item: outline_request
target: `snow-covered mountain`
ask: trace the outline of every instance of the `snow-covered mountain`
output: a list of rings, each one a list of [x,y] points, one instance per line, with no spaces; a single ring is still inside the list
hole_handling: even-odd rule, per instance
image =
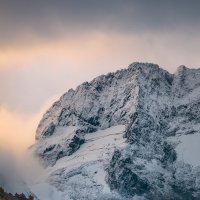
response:
[[[78,86],[75,90],[71,89],[60,98],[44,115],[39,124],[36,135],[36,144],[31,147],[30,151],[39,158],[45,169],[45,173],[36,180],[31,186],[32,190],[42,200],[76,199],[85,200],[127,199],[172,200],[200,200],[200,157],[198,153],[200,149],[200,69],[189,69],[184,66],[180,66],[175,74],[171,74],[154,64],[144,63],[133,63],[126,69],[100,76],[90,82],[86,82]]]

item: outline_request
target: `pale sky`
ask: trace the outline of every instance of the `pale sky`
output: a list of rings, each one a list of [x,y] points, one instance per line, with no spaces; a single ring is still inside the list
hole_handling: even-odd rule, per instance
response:
[[[34,136],[37,125],[44,112],[58,97],[69,89],[76,86],[82,82],[90,80],[98,75],[126,67],[131,63],[136,61],[143,62],[152,62],[157,64],[173,73],[179,65],[185,65],[194,68],[200,67],[199,53],[200,49],[200,0],[100,0],[52,0],[44,1],[36,0],[32,1],[22,0],[0,0],[0,118],[0,145],[16,151],[22,151],[34,142]]]

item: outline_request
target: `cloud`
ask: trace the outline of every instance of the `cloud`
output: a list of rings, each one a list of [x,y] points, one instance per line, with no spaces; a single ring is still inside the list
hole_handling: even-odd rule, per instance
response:
[[[107,32],[112,31],[123,34],[125,33],[140,34],[144,32],[158,31],[162,33],[166,31],[170,32],[175,30],[184,34],[190,34],[199,31],[200,25],[199,16],[200,18],[200,4],[199,0],[167,0],[169,1],[161,0],[108,0],[97,1],[91,0],[80,1],[78,0],[60,0],[56,1],[52,0],[44,1],[36,0],[32,1],[20,0],[17,1],[7,0],[8,1],[0,0],[0,21],[1,33],[0,42],[1,46],[15,43],[22,43],[23,40],[27,43],[32,42],[36,39],[49,40],[63,36],[83,35],[95,31],[100,31]]]
[[[107,34],[103,32],[94,32],[84,36],[69,38],[62,38],[49,42],[41,41],[34,45],[24,46],[18,45],[6,49],[3,54],[0,52],[0,103],[6,105],[10,110],[28,113],[37,113],[41,107],[42,104],[52,96],[62,94],[71,88],[75,88],[79,84],[87,80],[88,81],[101,74],[127,67],[131,63],[135,61],[158,63],[157,64],[173,73],[178,66],[184,64],[190,67],[199,67],[200,36],[194,36],[189,42],[185,35],[166,33],[161,35],[158,33],[146,33],[139,35],[128,34],[124,35],[113,33]]]
[[[38,113],[30,115],[25,114],[11,111],[5,107],[1,106],[0,109],[0,148],[2,149],[6,149],[10,151],[12,151],[16,154],[22,153],[23,152],[31,145],[35,142],[35,132],[38,124],[43,114],[49,107],[58,97],[52,97],[51,99],[47,101]]]

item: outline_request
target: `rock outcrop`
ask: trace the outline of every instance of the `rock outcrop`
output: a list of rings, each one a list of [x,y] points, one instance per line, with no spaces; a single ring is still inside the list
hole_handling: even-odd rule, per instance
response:
[[[4,189],[0,187],[0,200],[34,200],[34,197],[30,195],[31,196],[27,197],[22,193],[23,194],[17,194],[17,193],[14,195],[10,193],[8,193],[5,191],[4,190]]]

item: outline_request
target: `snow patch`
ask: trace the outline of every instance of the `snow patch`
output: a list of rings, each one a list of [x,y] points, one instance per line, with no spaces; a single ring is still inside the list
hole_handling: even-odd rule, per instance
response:
[[[178,159],[190,164],[194,166],[200,166],[200,153],[199,155],[200,149],[200,134],[192,134],[190,135],[182,135],[178,138],[180,142],[176,148]]]

